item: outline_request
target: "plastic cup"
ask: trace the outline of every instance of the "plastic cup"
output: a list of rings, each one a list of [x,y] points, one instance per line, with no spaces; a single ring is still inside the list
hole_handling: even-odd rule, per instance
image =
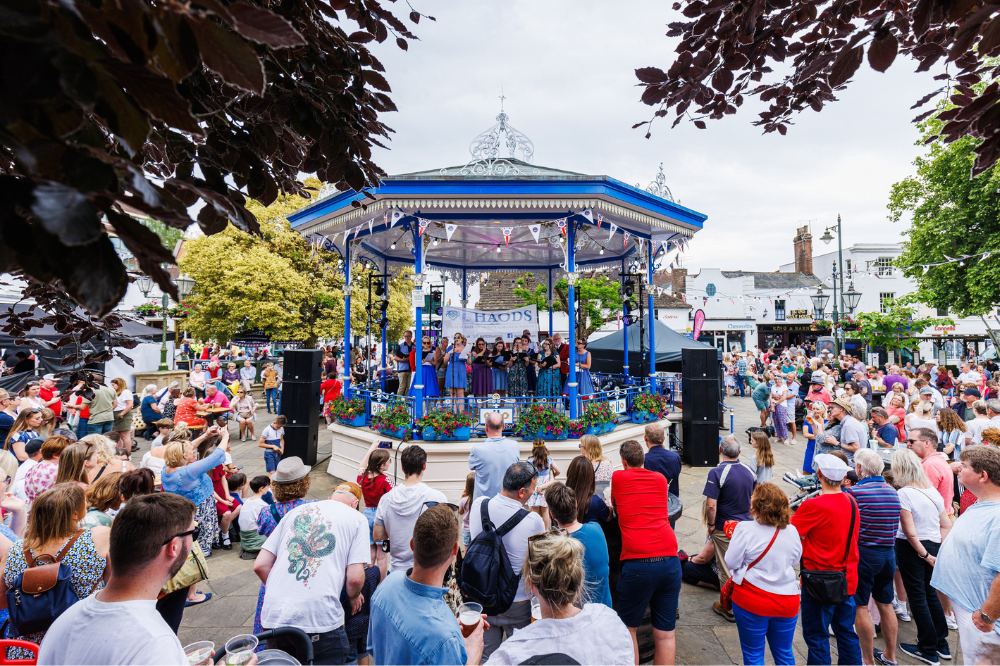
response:
[[[541,609],[540,605],[540,601],[535,597],[530,598],[531,608],[531,623],[542,619]]]
[[[188,660],[189,666],[200,666],[207,665],[210,661],[215,651],[215,644],[210,641],[198,641],[182,648]]]
[[[227,642],[225,647],[226,653],[226,663],[230,666],[238,666],[249,662],[253,655],[258,645],[258,639],[253,634],[244,634],[233,637]]]
[[[482,614],[483,608],[480,604],[472,602],[468,602],[462,604],[459,608],[459,612],[458,616],[462,631],[463,637],[467,637],[471,635],[482,620]]]

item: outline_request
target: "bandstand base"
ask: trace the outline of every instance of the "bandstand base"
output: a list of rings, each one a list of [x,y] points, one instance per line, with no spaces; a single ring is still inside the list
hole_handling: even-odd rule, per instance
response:
[[[390,439],[369,429],[333,424],[327,427],[333,434],[332,452],[327,472],[338,479],[357,480],[359,464],[374,440],[392,441],[393,446],[388,475],[396,484],[403,481],[403,473],[398,464],[399,440]],[[469,470],[468,459],[472,447],[484,439],[478,438],[465,442],[417,442],[427,453],[427,464],[423,481],[446,495],[450,502],[459,502]],[[607,435],[599,436],[603,447],[605,457],[612,461],[614,470],[622,469],[619,453],[620,444],[628,440],[643,442],[645,424],[624,423]],[[560,479],[564,479],[570,461],[580,453],[578,439],[546,441],[546,445],[554,463],[561,471]],[[677,412],[658,422],[667,430],[671,424],[680,424],[681,412]],[[530,459],[532,442],[515,439],[521,446],[521,459]]]

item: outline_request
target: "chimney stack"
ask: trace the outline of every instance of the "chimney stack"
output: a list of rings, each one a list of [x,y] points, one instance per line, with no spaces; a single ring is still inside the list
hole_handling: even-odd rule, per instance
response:
[[[794,255],[794,263],[796,272],[808,275],[813,275],[812,254],[812,237],[808,230],[808,226],[798,227],[797,234],[793,239]]]
[[[677,298],[683,298],[686,291],[686,279],[688,271],[684,268],[678,268],[676,267],[671,269],[671,273],[672,295]]]

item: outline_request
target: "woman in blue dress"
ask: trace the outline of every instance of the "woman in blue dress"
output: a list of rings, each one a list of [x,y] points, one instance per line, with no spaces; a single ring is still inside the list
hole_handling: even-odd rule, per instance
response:
[[[538,355],[537,361],[538,367],[538,374],[535,393],[536,397],[547,397],[560,396],[562,388],[561,384],[560,361],[558,354],[554,354],[550,340],[546,340],[541,343],[541,350]]]
[[[446,364],[445,385],[453,399],[453,404],[457,407],[463,403],[467,384],[466,347],[466,338],[460,333],[455,333],[452,347],[449,347],[443,358],[443,363]]]
[[[587,342],[584,338],[577,341],[577,351],[576,356],[577,370],[578,394],[580,397],[594,395],[595,391],[590,372],[592,361],[592,356],[586,349]]]
[[[510,359],[510,353],[507,351],[505,343],[498,337],[494,345],[490,362],[492,370],[493,391],[501,396],[506,396],[507,392],[507,384],[508,376],[507,369]]]
[[[409,391],[409,395],[415,395],[415,387],[418,383],[423,384],[423,393],[424,397],[436,397],[440,396],[440,392],[437,379],[436,364],[440,359],[440,352],[433,345],[429,337],[425,336],[422,339],[422,350],[420,354],[421,362],[420,377],[419,382],[415,377],[412,383]]]

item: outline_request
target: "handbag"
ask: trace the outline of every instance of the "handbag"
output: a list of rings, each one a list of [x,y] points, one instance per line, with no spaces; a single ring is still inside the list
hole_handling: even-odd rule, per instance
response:
[[[725,610],[731,612],[732,610],[732,597],[734,592],[735,584],[731,575],[720,591],[720,603]],[[776,528],[775,532],[766,548],[753,562],[751,562],[744,573],[744,575],[758,563],[765,556],[772,546],[780,532],[780,528]]]
[[[195,541],[189,554],[181,568],[162,588],[158,598],[161,598],[178,590],[186,588],[208,579],[208,568],[207,561],[197,541]]]
[[[858,510],[855,500],[851,495],[847,495],[852,505],[851,520],[845,549],[843,570],[826,570],[820,571],[808,570],[800,565],[802,588],[803,592],[808,595],[810,599],[819,604],[838,604],[844,602],[849,596],[846,570],[853,533]]]

